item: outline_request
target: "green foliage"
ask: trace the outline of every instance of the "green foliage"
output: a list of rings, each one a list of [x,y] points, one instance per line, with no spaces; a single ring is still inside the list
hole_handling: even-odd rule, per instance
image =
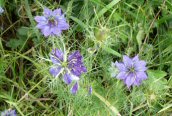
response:
[[[7,46],[13,49],[22,48],[24,46],[25,46],[26,43],[28,39],[29,33],[29,28],[27,27],[20,27],[17,31],[17,36],[16,34],[17,39],[15,39],[11,38],[9,42],[8,40]]]
[[[0,0],[0,6],[2,7],[4,4],[4,0]]]

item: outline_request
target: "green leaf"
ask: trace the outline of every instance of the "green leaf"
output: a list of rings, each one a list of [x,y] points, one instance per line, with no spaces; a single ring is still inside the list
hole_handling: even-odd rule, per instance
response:
[[[27,36],[27,35],[30,30],[28,27],[20,27],[17,31],[19,35],[23,36]]]
[[[119,112],[115,106],[111,105],[109,101],[108,101],[103,97],[99,94],[97,92],[93,91],[93,94],[101,100],[113,113],[114,114],[118,116],[121,116]]]
[[[150,78],[160,79],[166,76],[168,74],[166,72],[159,70],[150,70],[146,71],[148,72],[149,79]]]
[[[4,5],[5,1],[4,3],[4,0],[0,0],[0,7]]]
[[[31,22],[31,25],[34,29],[35,25],[34,18],[33,18],[29,4],[28,0],[24,0],[26,1],[23,3],[25,3],[25,7],[26,13],[28,17],[30,22]],[[35,31],[34,31],[36,35],[38,40],[40,40],[40,36],[39,32],[37,28],[35,28]]]
[[[82,22],[82,21],[75,17],[71,16],[70,15],[70,19],[71,19],[77,23],[84,29],[88,28],[87,27],[87,25]]]
[[[158,94],[159,93],[164,91],[165,92],[164,90],[168,90],[167,81],[164,77],[168,74],[167,73],[163,71],[159,70],[149,70],[147,71],[148,75],[148,79],[147,82],[148,86],[146,86],[150,89],[149,90],[153,91],[153,92]]]
[[[22,38],[22,37],[18,39],[13,39],[13,38],[11,39],[7,42],[6,46],[12,48],[12,49],[16,49],[23,46],[27,38]]]
[[[72,12],[73,4],[74,0],[71,0],[68,4],[67,11],[66,11],[68,16],[71,16]]]
[[[172,108],[172,104],[170,104],[168,105],[162,109],[157,113],[159,113],[163,112],[170,108]]]
[[[107,5],[97,14],[98,18],[108,11],[110,9],[117,4],[120,0],[114,0]]]
[[[137,25],[139,25],[139,30],[136,37],[138,45],[139,45],[139,49],[141,46],[143,38],[144,40],[145,33],[143,29],[142,24],[141,23]]]
[[[10,41],[8,41],[6,45],[8,46],[6,47],[9,47],[13,49],[15,49],[20,46],[23,42],[19,39],[10,39]]]
[[[107,52],[119,57],[123,56],[122,55],[116,51],[111,48],[107,47],[104,46],[103,49]]]

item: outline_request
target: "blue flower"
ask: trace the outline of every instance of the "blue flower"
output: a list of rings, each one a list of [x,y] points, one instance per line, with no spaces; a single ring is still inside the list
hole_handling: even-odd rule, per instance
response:
[[[123,62],[121,63],[116,62],[115,64],[119,71],[119,75],[118,73],[117,78],[123,80],[125,84],[126,84],[128,88],[131,86],[137,85],[138,86],[140,85],[143,80],[147,79],[147,75],[145,71],[147,70],[146,63],[145,61],[141,60],[139,60],[138,54],[137,56],[133,57],[135,58],[130,58],[127,56],[123,56]]]
[[[63,77],[63,81],[67,84],[68,84],[68,85],[72,83],[72,81],[79,81],[81,74],[87,72],[87,70],[83,63],[83,58],[80,53],[79,51],[76,51],[68,55],[66,54],[68,53],[63,53],[61,50],[57,49],[53,49],[51,54],[50,58],[53,64],[53,65],[50,69],[50,74],[55,77],[59,77],[60,73]],[[71,91],[74,95],[78,90],[79,85],[78,83],[76,84],[72,87],[73,89]]]
[[[91,95],[92,93],[92,86],[90,86],[89,89],[88,93]]]
[[[71,93],[75,95],[77,92],[79,88],[79,85],[77,81],[71,89]]]
[[[6,110],[2,112],[1,111],[1,116],[17,116],[17,114],[15,110]]]
[[[4,10],[1,6],[0,9],[0,16],[4,11]]]
[[[45,8],[43,14],[45,15],[43,16],[36,16],[35,19],[37,23],[38,23],[36,27],[41,30],[41,31],[45,37],[52,36],[60,36],[62,32],[62,30],[66,30],[69,29],[69,25],[66,21],[65,16],[64,18],[64,14],[62,14],[62,12],[60,8],[58,9],[56,9],[53,11],[47,8]]]

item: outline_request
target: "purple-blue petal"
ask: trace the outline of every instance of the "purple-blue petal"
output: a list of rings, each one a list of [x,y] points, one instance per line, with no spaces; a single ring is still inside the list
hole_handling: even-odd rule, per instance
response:
[[[68,61],[71,62],[69,61],[75,62],[77,60],[82,60],[82,57],[79,51],[76,51],[72,53],[68,56]]]
[[[136,71],[138,72],[139,71],[146,71],[147,70],[146,63],[145,61],[137,61],[139,62],[135,62],[134,66]]]
[[[125,79],[127,76],[127,72],[121,71],[123,72],[119,72],[119,74],[117,76],[118,79]]]
[[[1,116],[17,116],[17,114],[15,110],[6,110],[2,112],[1,111]]]
[[[34,18],[36,22],[41,23],[46,23],[47,21],[47,19],[43,16],[35,16],[35,18]]]
[[[41,31],[45,37],[47,37],[51,35],[50,27],[48,26],[43,26],[45,27],[41,29]]]
[[[87,72],[87,68],[83,65],[82,67],[81,65],[81,68],[82,72]]]
[[[71,77],[72,78],[70,74],[66,73],[65,72],[63,79],[65,83],[69,85],[69,83],[70,85],[72,81]]]
[[[139,56],[137,54],[133,59],[132,57],[132,61],[135,62],[139,61]]]
[[[128,88],[132,85],[133,85],[134,82],[136,78],[136,74],[135,76],[132,72],[131,74],[128,74],[127,79],[126,77],[125,82]]]
[[[127,70],[126,66],[122,63],[118,63],[116,60],[115,64],[119,71],[127,71]]]
[[[55,57],[56,56],[51,55],[50,57],[50,61],[51,60],[53,64],[60,64],[61,63],[60,60]]]
[[[92,86],[90,86],[89,89],[88,93],[91,94],[92,94]]]
[[[61,8],[57,9],[55,9],[52,13],[53,16],[61,16],[62,14]]]
[[[52,14],[52,10],[51,10],[48,8],[44,8],[43,14],[45,14],[43,15],[47,17],[47,18],[51,16]]]
[[[65,30],[69,29],[69,25],[66,21],[65,18],[58,18],[58,28],[62,29],[60,30]]]
[[[0,16],[4,11],[4,10],[0,5]]]
[[[53,34],[59,36],[61,35],[62,31],[62,30],[57,27],[54,27],[52,31]]]
[[[79,76],[83,73],[81,71],[76,69],[77,68],[74,68],[71,70],[72,74],[73,74],[77,76]]]
[[[136,75],[139,80],[143,80],[147,79],[147,74],[144,72],[137,72]]]
[[[71,80],[73,80],[77,81],[81,78],[79,76],[75,75],[70,71],[67,73],[70,74]]]
[[[77,92],[79,88],[79,85],[77,81],[71,89],[71,93],[75,95]]]
[[[47,24],[42,23],[38,23],[36,26],[37,28],[43,30],[46,26]],[[43,33],[43,32],[42,31],[42,33]]]
[[[124,55],[123,58],[124,65],[127,67],[132,67],[133,63],[132,58],[131,60],[128,56]]]
[[[87,70],[85,66],[82,66],[82,64],[78,65],[72,64],[75,66],[71,67],[70,66],[69,64],[69,68],[71,68],[71,70],[72,74],[73,74],[79,77],[81,74],[87,72]]]
[[[68,67],[74,75],[78,76],[79,77],[82,73],[87,72],[87,70],[83,63],[82,58],[82,57],[79,51],[76,51],[72,53],[68,56]]]
[[[133,84],[134,85],[139,86],[141,84],[141,80],[140,80],[136,78]]]
[[[55,49],[55,56],[62,61],[64,60],[64,54],[61,50],[57,49]]]
[[[54,57],[55,59],[61,62],[64,60],[64,53],[60,50],[56,48],[57,49],[53,49],[51,53]]]
[[[59,77],[57,76],[61,73],[62,67],[58,66],[60,67],[54,67],[50,68],[50,70],[49,71],[52,76],[57,77]]]

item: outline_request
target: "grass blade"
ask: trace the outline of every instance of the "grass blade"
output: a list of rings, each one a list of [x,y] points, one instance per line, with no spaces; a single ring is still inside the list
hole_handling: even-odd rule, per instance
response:
[[[121,116],[118,110],[116,109],[118,108],[116,108],[110,104],[107,100],[104,99],[106,98],[104,98],[100,95],[94,91],[93,90],[93,94],[96,96],[108,107],[115,115],[120,116]]]

